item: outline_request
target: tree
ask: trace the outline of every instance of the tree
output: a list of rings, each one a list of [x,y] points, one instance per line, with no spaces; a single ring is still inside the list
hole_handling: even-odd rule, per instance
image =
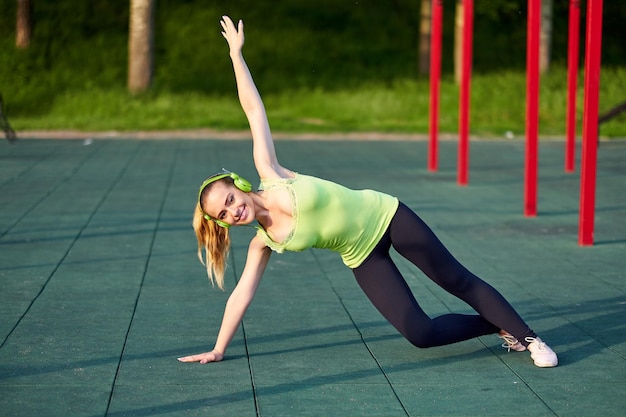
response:
[[[418,56],[418,73],[422,75],[430,74],[430,47],[431,25],[431,0],[421,0],[420,20],[419,31]]]
[[[17,10],[16,33],[16,47],[21,48],[26,48],[30,45],[32,34],[32,14],[33,0],[17,0]]]
[[[457,84],[461,82],[462,52],[463,33],[464,19],[463,9],[464,5],[462,0],[458,0],[456,4],[455,13],[454,43],[454,68],[455,80]]]
[[[153,68],[154,10],[155,0],[130,0],[129,39],[128,90],[133,93],[139,93],[147,90],[152,82]]]
[[[542,0],[541,22],[540,45],[540,55],[539,60],[540,72],[544,73],[548,71],[550,64],[551,47],[552,37],[553,4],[553,0]]]

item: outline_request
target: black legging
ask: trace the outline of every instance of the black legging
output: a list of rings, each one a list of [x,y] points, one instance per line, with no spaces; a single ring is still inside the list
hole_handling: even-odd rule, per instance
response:
[[[366,260],[353,271],[357,281],[367,296],[384,317],[411,343],[422,348],[444,345],[498,332],[502,329],[508,331],[526,346],[525,338],[536,336],[512,307],[497,290],[473,274],[452,256],[431,230],[411,209],[401,203],[384,236]],[[389,255],[390,245],[399,253],[418,267],[433,281],[444,289],[467,303],[481,315],[447,314],[431,319],[418,304],[404,279]]]

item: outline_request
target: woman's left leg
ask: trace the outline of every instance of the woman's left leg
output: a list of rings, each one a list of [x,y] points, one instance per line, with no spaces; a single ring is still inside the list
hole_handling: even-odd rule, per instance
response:
[[[424,348],[449,344],[488,334],[496,333],[499,329],[479,315],[447,314],[431,319],[418,304],[406,282],[389,256],[391,241],[388,230],[369,257],[358,267],[353,270],[356,280],[369,299],[378,310],[409,342],[418,347]]]
[[[404,257],[409,260],[419,268],[432,280],[447,291],[466,302],[472,307],[485,319],[499,328],[507,331],[523,344],[528,346],[527,337],[535,339],[536,335],[502,295],[490,285],[473,274],[454,258],[426,224],[411,210],[401,203],[389,229],[393,247]]]

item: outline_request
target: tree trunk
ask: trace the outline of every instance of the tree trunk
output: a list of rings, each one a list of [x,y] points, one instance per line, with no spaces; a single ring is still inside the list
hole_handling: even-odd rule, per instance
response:
[[[16,48],[26,48],[31,44],[32,30],[32,0],[17,0],[17,10],[16,33]]]
[[[455,79],[458,85],[461,80],[462,66],[462,53],[463,33],[464,19],[463,8],[463,4],[462,0],[458,0],[456,5],[455,14],[455,21],[454,44],[454,69]]]
[[[430,48],[431,26],[431,0],[421,0],[421,11],[419,33],[418,60],[418,74],[423,75],[428,75],[430,70]]]
[[[551,50],[552,27],[553,13],[553,0],[542,0],[542,17],[541,22],[540,45],[540,57],[539,59],[540,73],[545,73],[549,70]]]
[[[129,42],[128,88],[131,93],[139,93],[147,90],[151,84],[153,69],[153,54],[154,8],[155,0],[130,0]]]

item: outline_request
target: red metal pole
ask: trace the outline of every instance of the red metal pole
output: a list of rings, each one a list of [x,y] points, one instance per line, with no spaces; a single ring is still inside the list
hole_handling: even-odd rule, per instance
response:
[[[585,62],[584,98],[583,119],[583,143],[581,177],[580,211],[579,218],[579,246],[593,245],[594,241],[593,235],[594,227],[596,178],[597,152],[599,92],[601,66],[602,15],[603,5],[603,0],[588,0],[587,7]]]
[[[524,201],[524,212],[525,216],[533,217],[537,215],[537,193],[538,171],[538,115],[539,93],[539,54],[541,10],[541,0],[528,0],[527,39],[527,66],[526,141],[525,178]]]
[[[576,108],[577,88],[578,76],[580,31],[580,0],[570,0],[569,9],[568,50],[568,80],[566,120],[566,138],[565,161],[565,172],[574,172],[575,168],[576,121]]]
[[[430,65],[430,108],[429,134],[428,171],[437,171],[438,167],[438,133],[439,111],[439,90],[441,67],[442,29],[443,7],[443,0],[432,0],[431,20]]]
[[[457,184],[464,187],[468,184],[469,170],[469,131],[470,101],[472,62],[473,16],[473,0],[463,0],[463,20],[462,43],[462,65],[459,107],[459,139],[457,172]]]

